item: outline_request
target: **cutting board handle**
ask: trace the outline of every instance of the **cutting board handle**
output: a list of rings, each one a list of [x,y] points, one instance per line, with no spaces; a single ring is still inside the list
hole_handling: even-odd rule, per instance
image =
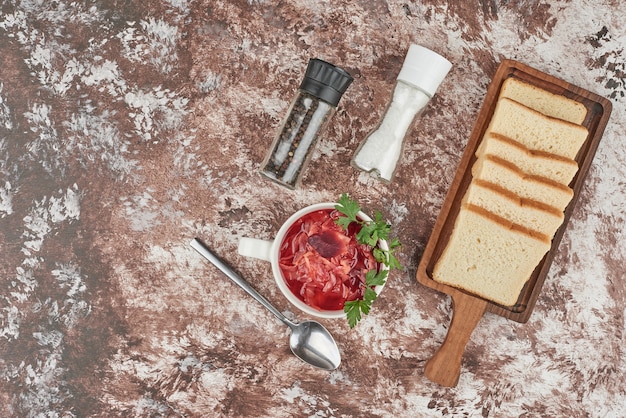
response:
[[[473,331],[482,317],[486,309],[488,302],[482,299],[464,293],[456,289],[452,289],[451,295],[453,312],[452,319],[445,340],[439,349],[431,359],[426,363],[425,370],[425,374],[428,379],[443,386],[449,387],[453,387],[457,385],[460,375],[462,356],[466,345]]]

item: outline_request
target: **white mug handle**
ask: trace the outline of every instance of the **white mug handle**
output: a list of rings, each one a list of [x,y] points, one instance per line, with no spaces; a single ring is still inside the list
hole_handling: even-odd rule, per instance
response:
[[[266,261],[271,261],[271,249],[274,241],[269,241],[252,238],[245,237],[240,239],[238,247],[238,253],[243,256],[257,258]]]

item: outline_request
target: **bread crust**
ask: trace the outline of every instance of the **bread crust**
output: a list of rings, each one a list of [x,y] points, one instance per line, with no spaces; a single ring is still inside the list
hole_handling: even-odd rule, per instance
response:
[[[526,147],[520,143],[510,138],[496,132],[491,132],[487,134],[518,149],[529,157],[534,158],[543,158],[571,165],[575,165],[578,169],[578,163],[573,159],[556,154],[540,150],[532,150]]]
[[[493,132],[488,132],[484,136],[477,149],[474,155],[479,159],[488,155],[492,155],[502,159],[515,166],[521,171],[528,175],[536,175],[556,182],[567,186],[578,171],[578,165],[576,161],[570,158],[538,150],[532,150],[518,142],[501,134]]]
[[[559,209],[539,201],[521,197],[507,189],[494,183],[479,179],[474,179],[473,182],[477,185],[491,190],[501,195],[505,198],[518,205],[521,207],[527,207],[536,209],[562,218],[563,212]]]
[[[548,116],[511,99],[503,97],[498,100],[490,123],[487,129],[488,133],[498,133],[511,138],[521,143],[531,150],[544,151],[573,159],[588,135],[588,131],[584,126]]]
[[[514,223],[479,206],[469,203],[465,203],[462,207],[469,211],[473,212],[490,220],[514,232],[523,234],[542,242],[549,244],[552,238],[547,235],[518,224]]]
[[[564,96],[555,94],[535,86],[513,77],[509,77],[502,84],[499,97],[507,97],[535,110],[552,117],[561,119],[573,123],[582,124],[585,119],[587,114],[587,110],[584,104],[568,98]]]
[[[483,157],[484,158],[494,162],[505,167],[510,170],[518,174],[522,179],[539,183],[541,183],[549,187],[559,189],[564,192],[573,196],[573,191],[570,187],[552,179],[542,176],[531,174],[527,174],[514,164],[500,157],[493,155],[488,154]]]

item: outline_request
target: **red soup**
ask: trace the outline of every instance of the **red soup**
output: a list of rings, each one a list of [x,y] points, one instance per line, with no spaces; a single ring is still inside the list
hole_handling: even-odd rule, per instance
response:
[[[279,252],[279,265],[284,278],[291,292],[308,305],[319,310],[342,310],[345,302],[362,298],[365,288],[365,274],[372,269],[379,269],[380,265],[374,259],[371,246],[357,243],[356,236],[361,226],[352,222],[347,231],[334,222],[341,214],[333,209],[325,209],[306,214],[294,223],[288,230],[281,244]]]

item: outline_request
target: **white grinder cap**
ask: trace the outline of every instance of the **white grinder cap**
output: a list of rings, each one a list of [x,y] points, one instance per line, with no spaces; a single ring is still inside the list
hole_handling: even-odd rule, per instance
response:
[[[451,68],[452,64],[447,59],[431,50],[418,45],[412,44],[409,49],[400,72],[396,78],[419,88],[432,97]]]

